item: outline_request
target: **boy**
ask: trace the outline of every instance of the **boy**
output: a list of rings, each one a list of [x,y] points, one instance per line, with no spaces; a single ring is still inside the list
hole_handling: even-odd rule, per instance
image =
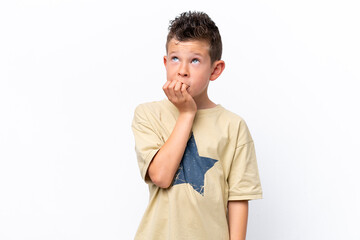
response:
[[[220,34],[217,27],[207,14],[200,12],[185,12],[170,22],[164,59],[168,79],[162,88],[167,97],[162,100],[140,104],[135,109],[132,127],[135,139],[135,149],[142,177],[148,185],[150,194],[149,204],[145,212],[135,237],[136,240],[161,240],[166,239],[183,240],[234,240],[245,239],[248,214],[248,200],[263,198],[253,140],[246,124],[242,118],[210,100],[207,94],[208,83],[219,78],[226,64],[221,60],[222,46]]]

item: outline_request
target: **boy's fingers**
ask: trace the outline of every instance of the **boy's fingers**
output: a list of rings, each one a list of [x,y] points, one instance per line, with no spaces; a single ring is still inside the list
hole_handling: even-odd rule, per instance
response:
[[[177,82],[176,80],[172,80],[169,85],[168,88],[170,89],[174,89],[175,86]]]
[[[177,81],[174,87],[174,88],[175,91],[179,91],[181,87],[182,83],[179,81]]]
[[[180,89],[181,91],[182,83],[179,81],[178,81],[175,86],[174,88],[174,92],[176,96],[178,99],[182,98],[182,95]]]
[[[174,91],[174,87],[176,83],[176,81],[174,80],[172,80],[168,87],[168,92],[171,98],[174,99],[176,97]]]
[[[182,94],[186,97],[188,97],[189,94],[187,90],[189,86],[185,84],[183,84],[182,90]]]
[[[187,85],[186,84],[182,84],[181,91],[183,92],[187,89]]]
[[[163,90],[167,89],[167,88],[171,82],[169,81],[165,81],[167,82],[163,85],[162,89],[163,87]]]
[[[164,91],[164,92],[167,97],[169,98],[170,96],[167,88],[166,88],[162,90]]]
[[[166,82],[163,86],[162,88],[166,95],[167,97],[168,95],[168,89],[169,85],[171,82],[170,81],[166,81]]]
[[[183,96],[186,97],[188,93],[187,91],[188,85],[184,84],[183,83],[181,90]]]

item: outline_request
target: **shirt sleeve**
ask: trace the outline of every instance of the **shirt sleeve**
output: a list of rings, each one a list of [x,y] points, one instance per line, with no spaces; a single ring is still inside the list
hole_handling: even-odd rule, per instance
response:
[[[144,110],[144,107],[141,104],[136,107],[132,123],[132,130],[134,135],[135,143],[135,150],[140,171],[141,176],[144,181],[149,184],[151,181],[147,176],[147,171],[150,163],[153,158],[163,144],[161,137],[157,135],[150,122]]]
[[[262,189],[259,174],[255,150],[254,143],[251,136],[246,124],[244,121],[241,122],[238,138],[238,144],[235,150],[234,156],[232,162],[231,167],[228,178],[229,190],[229,196],[228,200],[247,200],[262,199]]]

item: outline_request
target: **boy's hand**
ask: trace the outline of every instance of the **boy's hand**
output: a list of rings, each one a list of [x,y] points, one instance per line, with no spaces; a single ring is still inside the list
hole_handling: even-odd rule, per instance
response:
[[[180,113],[184,113],[187,112],[195,114],[197,111],[197,106],[192,96],[188,93],[187,89],[189,86],[181,82],[176,80],[171,80],[173,81],[168,81],[164,84],[163,89],[165,93],[169,100],[170,101],[177,107]]]

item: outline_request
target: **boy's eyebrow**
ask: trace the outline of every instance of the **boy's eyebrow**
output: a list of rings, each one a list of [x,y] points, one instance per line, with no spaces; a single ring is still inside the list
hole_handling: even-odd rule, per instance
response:
[[[194,53],[194,55],[197,55],[203,57],[203,54],[199,53]]]
[[[204,55],[202,53],[194,52],[193,55],[203,57]],[[169,52],[169,56],[170,55],[175,53],[176,54],[179,52],[177,51],[173,51]]]
[[[169,55],[175,53],[177,53],[177,51],[173,51],[169,52]]]

